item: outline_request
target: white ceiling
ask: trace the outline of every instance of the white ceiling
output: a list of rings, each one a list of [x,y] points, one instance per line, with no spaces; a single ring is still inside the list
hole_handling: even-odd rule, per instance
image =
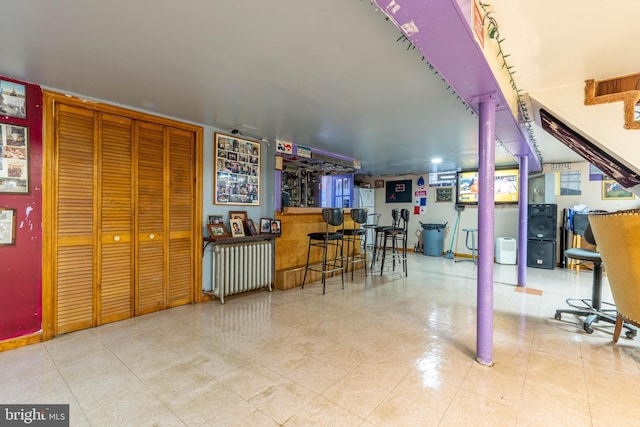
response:
[[[634,53],[634,42],[637,36],[637,18],[638,2],[634,0],[617,0],[612,2],[603,0],[489,0],[498,23],[505,50],[513,53],[508,59],[516,72],[514,77],[525,94],[559,88],[592,79],[605,79],[640,72],[640,56]],[[584,160],[541,129],[538,125],[534,125],[536,137],[545,163]],[[614,126],[622,127],[622,113]]]
[[[154,0],[120,0],[98,1],[74,0],[21,0],[2,4],[3,24],[0,28],[0,74],[37,83],[47,88],[111,102],[225,130],[240,128],[247,136],[288,141],[360,159],[365,174],[403,174],[476,167],[478,156],[478,122],[437,73],[429,69],[417,49],[407,49],[407,42],[397,41],[401,34],[370,1],[346,0],[299,1],[215,0],[183,0],[177,3]],[[632,0],[605,1],[601,0],[498,0],[492,2],[511,63],[517,67],[518,86],[526,90],[637,72],[624,50],[631,51]],[[544,161],[571,161],[579,158],[555,140],[548,140],[542,130],[537,128],[537,139]],[[495,160],[498,165],[516,164],[515,159],[498,147]],[[445,159],[439,167],[429,163],[434,156]]]

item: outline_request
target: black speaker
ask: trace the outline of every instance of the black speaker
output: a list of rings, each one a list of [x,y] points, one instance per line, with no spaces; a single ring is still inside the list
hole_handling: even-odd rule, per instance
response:
[[[555,269],[556,248],[556,244],[555,240],[551,241],[547,240],[528,240],[527,251],[527,266],[536,268]]]
[[[551,240],[556,240],[557,224],[557,204],[528,204],[528,239]]]

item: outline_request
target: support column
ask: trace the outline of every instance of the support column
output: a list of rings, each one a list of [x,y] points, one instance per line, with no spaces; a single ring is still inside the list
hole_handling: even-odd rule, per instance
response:
[[[528,178],[529,168],[527,155],[520,155],[519,158],[520,165],[519,170],[519,204],[518,202],[519,214],[518,245],[517,269],[518,273],[517,285],[520,287],[526,287],[527,250],[528,230]]]
[[[495,202],[494,191],[495,169],[495,136],[496,98],[492,95],[481,101],[479,107],[479,181],[478,208],[478,263],[477,286],[477,345],[476,358],[479,363],[488,366],[493,366],[493,277],[494,249],[494,222]]]

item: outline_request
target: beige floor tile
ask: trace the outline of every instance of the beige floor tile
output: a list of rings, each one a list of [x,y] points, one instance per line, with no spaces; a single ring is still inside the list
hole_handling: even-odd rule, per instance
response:
[[[230,371],[226,374],[220,377],[218,381],[245,399],[248,399],[279,380],[281,376],[273,371],[256,362],[252,362],[234,370]]]
[[[632,376],[627,373],[612,369],[588,365],[585,368],[589,402],[591,407],[591,414],[595,423],[602,425],[608,420],[615,420],[617,425],[624,425],[633,422],[637,423],[640,418],[640,406],[637,401],[637,397],[633,391],[638,388],[637,376]]]
[[[317,397],[317,394],[285,378],[284,378],[270,385],[260,392],[251,397],[248,402],[272,418],[278,423],[283,424],[292,417],[312,400]]]
[[[515,426],[518,415],[518,410],[517,408],[483,396],[479,394],[473,393],[463,390],[459,390],[444,415],[439,425],[443,427],[476,426],[486,426],[490,427],[499,426]]]
[[[585,371],[579,353],[570,358],[560,357],[540,352],[533,351],[530,358],[526,377],[525,381],[525,385],[529,385],[534,384],[545,388],[550,391],[561,391],[568,396],[586,396],[587,389]]]
[[[520,404],[517,424],[519,427],[560,425],[570,427],[582,427],[591,425],[590,412],[590,406],[586,394],[581,396],[576,396],[565,392],[561,389],[551,388],[539,383],[524,386]]]
[[[443,413],[418,404],[414,401],[392,393],[374,410],[367,420],[377,426],[438,426],[443,415]]]
[[[274,351],[264,353],[259,357],[255,359],[255,362],[262,364],[280,375],[285,375],[308,362],[312,358],[309,355],[302,353],[299,349],[290,347],[281,347]]]
[[[303,365],[288,374],[287,378],[318,394],[321,394],[346,375],[346,371],[336,368],[317,359],[310,359]]]
[[[379,352],[365,360],[359,365],[353,369],[352,374],[364,379],[380,387],[389,391],[393,389],[407,374],[412,368],[412,364],[410,360],[402,359],[396,356],[391,357],[385,352]]]
[[[363,418],[367,418],[386,397],[390,392],[386,389],[381,387],[357,375],[350,374],[343,378],[324,392],[322,396],[328,400]]]
[[[228,409],[233,406],[243,402],[243,399],[235,393],[223,385],[215,382],[212,382],[203,386],[182,392],[164,393],[161,399],[164,403],[185,425],[194,426],[198,426]]]
[[[201,427],[218,427],[222,426],[229,427],[245,427],[249,426],[264,427],[277,427],[279,424],[266,414],[245,401],[242,401],[237,404],[230,407],[202,424]]]
[[[150,414],[167,411],[166,406],[161,402],[155,399],[150,392],[141,392],[138,390],[123,390],[118,393],[110,396],[93,404],[85,405],[81,408],[92,426],[104,426],[127,425]]]
[[[501,375],[499,370],[479,364],[475,364],[469,372],[460,387],[461,389],[499,402],[504,405],[517,406],[520,401],[524,384],[524,372],[520,375]]]
[[[361,426],[364,420],[360,417],[333,403],[321,397],[317,397],[310,402],[305,407],[299,409],[294,416],[287,421],[284,425],[288,427],[325,426],[345,427],[354,426]]]
[[[417,370],[413,370],[403,378],[403,379],[393,390],[393,394],[400,396],[413,401],[421,406],[438,412],[443,413],[450,404],[456,393],[459,387],[446,382],[446,378],[441,378],[437,376],[431,376],[424,372]]]

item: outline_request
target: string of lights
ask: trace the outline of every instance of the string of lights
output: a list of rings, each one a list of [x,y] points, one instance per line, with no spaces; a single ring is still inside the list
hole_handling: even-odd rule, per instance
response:
[[[533,121],[530,116],[527,103],[523,97],[522,89],[519,89],[514,78],[516,72],[515,67],[507,63],[507,58],[511,55],[504,52],[502,44],[506,39],[500,37],[498,24],[495,18],[490,15],[494,12],[486,9],[491,5],[484,3],[479,3],[483,13],[483,25],[486,25],[489,37],[497,42],[498,50],[498,56],[502,61],[502,67],[508,72],[510,80],[509,83],[517,98],[519,111],[528,135],[530,141],[541,165],[543,162],[542,154],[538,146],[533,127]]]
[[[516,94],[519,112],[523,122],[523,125],[526,129],[526,133],[541,164],[542,164],[542,154],[537,144],[531,118],[527,104],[522,95],[522,90],[518,88],[513,75],[516,73],[514,66],[509,65],[506,60],[511,54],[505,54],[501,44],[506,39],[500,39],[497,22],[486,9],[487,4],[479,3],[484,13],[483,20],[483,25],[487,25],[487,28],[490,38],[496,40],[498,47],[498,55],[502,61],[502,68],[506,68],[510,78],[509,84]],[[472,115],[478,117],[477,113],[466,100],[459,96],[426,58],[422,55],[422,61],[426,63],[427,67],[447,85],[447,88],[465,108]],[[417,48],[402,32],[395,42],[402,43],[407,43],[406,51]],[[499,146],[512,155],[514,154],[497,138],[496,140]],[[385,21],[389,21],[389,17],[385,15]],[[374,1],[370,0],[370,4],[374,6]],[[380,11],[377,6],[375,12]]]

